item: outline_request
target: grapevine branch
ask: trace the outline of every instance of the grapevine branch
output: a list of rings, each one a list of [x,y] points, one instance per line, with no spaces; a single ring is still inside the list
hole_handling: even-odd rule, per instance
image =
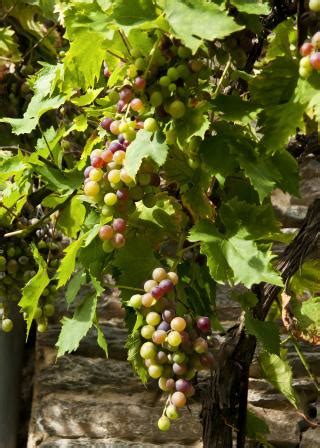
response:
[[[230,426],[238,427],[237,436],[237,448],[245,448],[246,426],[247,400],[249,369],[256,347],[256,338],[245,333],[243,315],[238,324],[229,330],[219,352],[216,371],[207,385],[203,402],[202,415],[204,448],[232,448],[233,432]],[[310,207],[299,233],[279,258],[277,265],[285,284],[299,268],[315,247],[320,235],[320,199],[317,199]],[[281,290],[280,287],[268,284],[256,285],[254,289],[259,301],[253,310],[254,317],[260,320],[264,320],[273,302]]]

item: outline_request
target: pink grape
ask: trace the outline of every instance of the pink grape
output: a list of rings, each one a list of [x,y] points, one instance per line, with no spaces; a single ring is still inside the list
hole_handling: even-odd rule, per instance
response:
[[[312,43],[308,42],[305,42],[300,48],[300,53],[302,56],[306,56],[312,53],[313,49],[313,47]]]
[[[187,366],[184,364],[182,364],[174,363],[172,367],[173,369],[173,371],[176,375],[181,376],[185,375],[187,371]]]
[[[144,284],[144,286],[143,287],[146,292],[152,292],[152,289],[158,286],[157,282],[154,280],[147,280]]]
[[[94,168],[102,168],[105,164],[104,160],[100,157],[94,157],[91,159],[91,163]]]
[[[117,121],[113,121],[110,126],[110,132],[115,135],[119,135],[120,133],[119,129],[120,123],[120,121],[116,120]]]
[[[113,157],[113,153],[108,149],[104,151],[103,152],[101,155],[102,160],[106,163],[107,163],[111,162]]]
[[[146,85],[146,81],[145,79],[141,77],[137,77],[135,80],[134,84],[137,89],[142,90],[144,89]]]
[[[109,225],[105,225],[101,227],[99,231],[99,236],[102,241],[110,240],[113,236],[113,228]]]
[[[168,391],[170,391],[174,389],[175,387],[175,383],[174,379],[170,378],[169,378],[166,383],[166,387]]]
[[[123,145],[117,140],[115,140],[111,142],[108,149],[114,154],[115,153],[120,150],[123,151]]]
[[[131,88],[127,87],[125,87],[120,91],[119,95],[120,99],[124,101],[125,104],[129,102],[132,99],[133,95]]]
[[[320,70],[320,52],[316,52],[316,53],[311,54],[310,59],[311,64],[314,69],[316,70]]]
[[[320,31],[319,31],[317,32],[313,35],[313,36],[311,40],[312,45],[317,49],[319,49],[320,47]]]
[[[110,131],[110,126],[113,121],[113,119],[108,117],[106,117],[101,121],[100,126],[105,130]]]
[[[103,71],[105,77],[108,78],[111,76],[111,72],[109,71],[108,67],[105,67],[104,69],[104,73]]]
[[[152,339],[155,344],[160,344],[164,343],[167,335],[165,331],[160,330],[156,330],[152,335]]]
[[[179,408],[183,407],[186,403],[186,396],[181,392],[177,391],[172,394],[171,399],[172,404]]]
[[[113,244],[115,248],[122,248],[125,244],[125,237],[120,233],[116,233],[113,238]]]
[[[116,110],[118,111],[116,112],[120,112],[119,113],[123,111],[126,105],[126,102],[123,100],[119,100],[117,104]]]
[[[91,161],[94,157],[101,157],[103,150],[99,149],[95,149],[91,152],[90,157]]]
[[[147,293],[142,296],[142,305],[149,308],[150,307],[151,307],[154,301],[154,297],[149,293]]]
[[[134,111],[139,112],[143,110],[144,106],[142,102],[139,98],[136,98],[132,100],[130,104],[131,107]]]
[[[126,221],[124,219],[120,218],[115,218],[112,224],[112,226],[115,232],[120,233],[124,233],[126,230]]]

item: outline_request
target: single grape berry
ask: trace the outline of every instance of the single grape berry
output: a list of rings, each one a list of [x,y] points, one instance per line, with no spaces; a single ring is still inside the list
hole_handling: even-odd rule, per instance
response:
[[[124,219],[120,218],[117,218],[113,221],[112,226],[113,228],[116,233],[124,233],[126,230],[126,221]]]
[[[177,331],[171,331],[168,336],[167,339],[168,343],[173,347],[177,347],[181,344],[182,340],[180,333]]]
[[[165,270],[166,269],[160,268],[155,268],[152,274],[152,278],[157,282],[161,282],[163,280],[167,278],[167,274]]]
[[[141,346],[140,353],[140,354],[143,359],[150,359],[154,358],[157,352],[156,346],[151,342],[146,342]]]
[[[118,249],[123,247],[124,246],[126,241],[124,236],[120,233],[116,233],[113,238],[112,242],[113,242],[114,247]]]
[[[166,414],[167,416],[170,420],[174,420],[178,418],[179,416],[179,414],[176,407],[173,405],[171,404],[167,406],[166,410]]]
[[[134,84],[137,89],[142,90],[146,87],[146,80],[142,77],[137,77],[135,80]]]
[[[185,329],[186,325],[186,321],[181,317],[175,317],[171,322],[170,324],[173,331],[174,330],[180,332],[181,332]]]
[[[316,52],[316,53],[311,54],[310,58],[310,62],[312,66],[315,70],[320,70],[320,52]]]
[[[179,408],[183,407],[186,403],[186,397],[184,394],[184,393],[177,391],[172,394],[171,399],[172,404],[178,408]]]
[[[171,280],[169,279],[163,279],[159,284],[159,288],[166,294],[172,290],[174,286]]]
[[[100,189],[99,183],[92,181],[89,180],[84,187],[84,191],[87,196],[95,196],[99,193]]]
[[[132,98],[133,97],[133,93],[130,87],[124,87],[120,92],[119,94],[120,100],[123,100],[125,104],[129,102]]]
[[[144,106],[142,102],[139,98],[134,98],[130,103],[131,109],[137,112],[138,112],[142,111],[144,108]]]
[[[113,119],[109,117],[105,117],[101,122],[100,125],[104,130],[109,131],[110,131],[110,127],[112,122],[113,122]]]
[[[7,333],[11,332],[13,328],[13,323],[11,319],[7,318],[2,320],[2,330]]]
[[[319,31],[315,33],[312,38],[311,41],[312,44],[315,49],[320,49],[320,31]]]
[[[129,301],[129,305],[134,308],[137,309],[141,308],[142,302],[142,296],[140,294],[136,294],[132,296]]]
[[[211,326],[210,319],[207,317],[199,317],[197,320],[197,327],[202,333],[207,334],[211,333]]]
[[[155,300],[153,296],[149,293],[147,293],[142,296],[142,305],[148,308],[152,306]]]
[[[162,431],[167,431],[169,430],[171,425],[170,422],[169,418],[165,416],[161,416],[159,420],[158,421],[158,428]]]
[[[309,7],[311,11],[316,12],[320,12],[320,0],[309,0]]]
[[[152,296],[156,299],[160,299],[164,294],[164,293],[160,287],[158,286],[157,286],[153,288],[151,292]]]
[[[154,132],[156,131],[158,127],[157,122],[154,118],[147,118],[144,122],[144,129],[149,132]]]
[[[308,42],[305,42],[300,48],[300,53],[302,56],[306,56],[312,53],[313,49],[313,47],[312,43]]]
[[[110,240],[113,236],[114,231],[112,227],[109,225],[104,225],[100,228],[99,233],[99,238],[103,241]]]
[[[100,157],[93,157],[91,160],[91,165],[95,168],[102,168],[105,164],[104,160]]]
[[[186,112],[186,107],[183,102],[179,100],[175,100],[169,105],[168,110],[169,114],[175,119],[178,119],[184,116]]]

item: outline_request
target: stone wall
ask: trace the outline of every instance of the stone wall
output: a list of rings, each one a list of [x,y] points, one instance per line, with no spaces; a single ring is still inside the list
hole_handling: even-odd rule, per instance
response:
[[[122,323],[123,312],[116,293],[104,299],[101,305],[100,312],[103,329],[109,343],[109,359],[106,359],[96,344],[94,331],[85,339],[76,353],[56,360],[55,344],[59,329],[58,320],[51,325],[47,333],[38,335],[36,350],[36,363],[34,381],[34,393],[29,433],[28,448],[74,448],[79,447],[98,448],[132,447],[150,448],[162,445],[169,448],[190,447],[201,447],[201,426],[199,420],[200,404],[195,399],[190,408],[168,433],[160,433],[155,426],[163,407],[163,399],[154,384],[144,387],[133,374],[127,361],[124,346],[126,332]],[[308,430],[301,435],[297,426],[302,417],[286,400],[261,378],[257,362],[253,362],[250,374],[249,407],[269,424],[270,432],[268,440],[274,447],[291,448],[320,448],[320,428]],[[297,227],[303,218],[309,205],[315,197],[320,197],[320,164],[314,157],[303,162],[302,169],[304,179],[301,186],[302,198],[292,198],[278,191],[274,196],[274,203],[281,218],[287,227]],[[317,403],[318,397],[317,391],[292,346],[288,355],[295,374],[294,384],[302,403]],[[229,290],[221,287],[218,292],[218,312],[224,326],[229,327],[239,316],[239,307],[229,299]],[[306,358],[314,374],[320,377],[320,349],[305,344]],[[249,442],[250,447],[258,446]]]

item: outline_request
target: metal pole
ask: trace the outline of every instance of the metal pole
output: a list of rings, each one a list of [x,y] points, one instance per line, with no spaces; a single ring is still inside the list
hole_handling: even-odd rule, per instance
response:
[[[0,329],[0,448],[16,448],[17,444],[17,440],[19,411],[19,404],[21,393],[21,375],[23,363],[23,354],[25,338],[25,332],[24,323],[22,317],[18,312],[16,304],[12,304],[10,312],[10,317],[14,322],[14,327],[11,333],[3,333]]]

